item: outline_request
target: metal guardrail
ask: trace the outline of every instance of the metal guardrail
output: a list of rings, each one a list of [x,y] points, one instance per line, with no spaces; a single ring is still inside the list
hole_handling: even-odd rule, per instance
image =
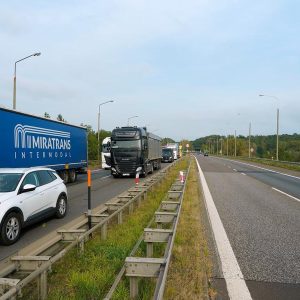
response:
[[[77,224],[71,224],[71,228],[65,230],[64,228],[57,230],[50,240],[46,242],[42,245],[38,245],[30,251],[13,255],[0,264],[0,296],[0,300],[15,299],[17,295],[21,294],[24,287],[35,279],[38,279],[38,298],[44,300],[47,296],[47,274],[53,264],[62,258],[68,251],[77,246],[80,251],[84,251],[84,244],[95,231],[101,229],[101,238],[106,240],[107,234],[107,225],[110,220],[117,216],[118,224],[122,224],[122,219],[123,211],[128,208],[130,214],[133,210],[133,206],[136,201],[139,205],[141,200],[147,198],[147,192],[151,190],[156,184],[160,184],[166,174],[178,161],[175,161],[174,163],[146,179],[138,186],[132,188],[108,201],[104,204],[94,209],[92,215],[92,221],[93,227],[87,231],[88,218],[86,213],[80,217]],[[29,275],[22,279],[12,278],[11,274],[19,271],[28,273]],[[62,250],[57,245],[61,242],[70,243]],[[53,255],[45,255],[45,253],[52,253]],[[64,227],[69,228],[66,224]]]
[[[143,238],[147,245],[147,257],[134,257],[130,256],[125,259],[125,267],[122,268],[122,272],[130,279],[130,296],[133,300],[138,297],[138,278],[145,277],[152,277],[157,278],[156,286],[153,299],[163,299],[166,281],[174,242],[185,190],[189,168],[187,172],[184,172],[185,179],[184,182],[176,181],[171,187],[156,213],[154,219],[157,224],[157,228],[145,228]],[[163,258],[153,258],[153,243],[166,243],[164,254]],[[171,229],[162,229],[162,224],[171,224]],[[113,293],[112,289],[104,300],[110,299]],[[135,252],[139,245],[136,245],[131,255]],[[122,274],[119,274],[117,281],[120,281]],[[118,283],[114,283],[113,288],[115,289]],[[143,239],[141,237],[138,243]]]

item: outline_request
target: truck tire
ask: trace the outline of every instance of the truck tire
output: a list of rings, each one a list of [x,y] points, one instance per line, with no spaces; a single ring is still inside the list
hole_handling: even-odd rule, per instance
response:
[[[14,243],[19,239],[21,231],[21,215],[15,212],[12,212],[7,214],[4,219],[2,223],[0,234],[1,234],[1,240],[2,244],[6,245],[10,245]]]
[[[67,197],[64,195],[60,195],[57,201],[56,206],[56,211],[55,216],[59,219],[64,217],[67,213]]]
[[[159,159],[158,164],[158,170],[162,169],[161,168],[161,161]]]
[[[77,179],[77,174],[75,170],[76,169],[72,169],[70,170],[69,171],[69,181],[70,183],[74,183]]]
[[[150,169],[149,173],[152,174],[154,170],[154,167],[152,161],[150,164]]]
[[[61,177],[63,180],[66,185],[69,181],[69,171],[67,170],[65,170],[61,172]]]

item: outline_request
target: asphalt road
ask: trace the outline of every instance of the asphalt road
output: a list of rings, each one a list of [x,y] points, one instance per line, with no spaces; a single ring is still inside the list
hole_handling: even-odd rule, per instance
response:
[[[49,233],[78,217],[87,211],[87,175],[79,175],[77,182],[67,185],[68,193],[68,213],[66,217],[62,219],[51,218],[35,224],[22,230],[21,237],[15,244],[8,246],[4,246],[0,245],[0,261],[5,258],[15,253],[20,249],[21,249]],[[110,170],[100,170],[92,173],[92,208],[97,206],[102,203],[104,203],[108,200],[123,192],[134,185],[134,178],[121,178],[115,179],[110,174]],[[162,164],[162,168],[163,168],[170,164]]]
[[[279,190],[300,199],[300,178],[291,177],[232,161],[210,157],[196,156],[203,171],[217,209],[232,247],[253,299],[300,299],[300,202],[276,190]],[[222,278],[222,274],[217,266],[214,276],[216,278]]]

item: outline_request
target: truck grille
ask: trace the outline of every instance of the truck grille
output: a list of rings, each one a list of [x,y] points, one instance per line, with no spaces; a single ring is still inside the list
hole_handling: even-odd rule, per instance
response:
[[[135,173],[136,167],[136,163],[130,162],[119,162],[118,165],[119,169],[121,173],[129,173],[131,174]]]

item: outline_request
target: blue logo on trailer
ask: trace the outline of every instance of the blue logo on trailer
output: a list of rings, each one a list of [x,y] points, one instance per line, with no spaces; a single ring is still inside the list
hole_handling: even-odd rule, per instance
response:
[[[32,116],[8,110],[0,109],[0,135],[1,139],[0,158],[0,167],[18,167],[41,166],[49,166],[56,169],[61,169],[70,164],[75,167],[86,166],[87,147],[86,142],[86,129],[58,122]]]

